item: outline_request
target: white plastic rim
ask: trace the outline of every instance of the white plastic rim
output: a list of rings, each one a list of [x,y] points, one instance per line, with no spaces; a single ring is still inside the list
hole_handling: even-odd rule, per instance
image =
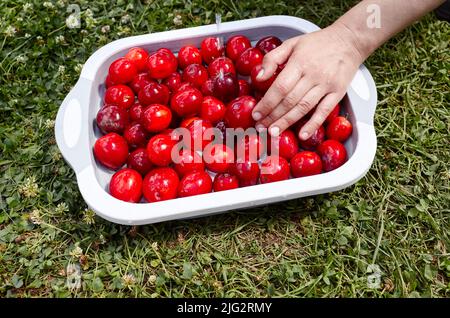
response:
[[[215,25],[211,25],[131,37],[115,41],[101,48],[92,55],[85,64],[78,82],[63,102],[58,113],[55,125],[55,134],[58,145],[64,157],[75,171],[80,191],[87,204],[100,216],[112,222],[129,225],[141,225],[171,220],[204,216],[222,212],[340,190],[356,182],[366,174],[372,164],[376,150],[376,137],[373,125],[373,117],[377,100],[375,84],[367,68],[361,66],[347,93],[346,106],[355,129],[351,138],[345,145],[351,157],[342,167],[330,172],[313,176],[213,193],[153,203],[127,203],[114,198],[105,190],[107,186],[106,179],[113,171],[106,172],[98,165],[93,157],[92,148],[96,138],[94,130],[93,120],[100,105],[100,85],[104,80],[109,63],[132,47],[139,46],[168,47],[176,51],[195,38],[197,42],[204,36],[215,35],[244,34],[252,39],[271,34],[270,30],[284,30],[292,36],[315,31],[320,28],[310,22],[299,18],[287,16],[269,16],[260,18],[222,23],[219,33]],[[69,106],[81,105],[81,116]],[[67,118],[74,118],[73,122],[67,125]],[[284,34],[273,34],[281,38]],[[80,128],[73,128],[78,124]]]

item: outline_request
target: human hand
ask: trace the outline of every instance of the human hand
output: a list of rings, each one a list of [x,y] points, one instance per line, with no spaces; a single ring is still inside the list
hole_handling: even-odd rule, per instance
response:
[[[287,61],[285,66],[269,89],[253,110],[253,117],[257,122],[256,129],[268,128],[271,135],[276,136],[303,117],[317,105],[316,109],[311,117],[299,132],[299,138],[303,140],[308,139],[320,126],[335,106],[344,96],[348,87],[364,58],[358,49],[351,31],[338,25],[333,25],[325,29],[286,40],[282,45],[265,55],[262,66],[264,70],[256,77],[262,81],[271,77],[278,67]]]

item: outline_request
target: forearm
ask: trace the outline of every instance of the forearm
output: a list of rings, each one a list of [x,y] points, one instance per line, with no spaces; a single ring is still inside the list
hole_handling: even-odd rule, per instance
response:
[[[330,28],[336,28],[341,35],[355,47],[359,54],[362,62],[380,46],[396,34],[421,17],[441,5],[446,0],[363,0],[337,20]]]

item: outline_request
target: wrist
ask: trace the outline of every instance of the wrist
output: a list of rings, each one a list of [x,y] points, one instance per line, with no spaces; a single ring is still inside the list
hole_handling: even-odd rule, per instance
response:
[[[360,64],[364,62],[376,48],[373,48],[370,42],[363,39],[359,36],[357,32],[343,22],[339,20],[326,28],[332,30],[333,33],[337,35],[347,49],[349,54]]]

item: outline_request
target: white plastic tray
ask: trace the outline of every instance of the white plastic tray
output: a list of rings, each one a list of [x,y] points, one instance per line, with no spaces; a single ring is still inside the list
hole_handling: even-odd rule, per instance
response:
[[[76,173],[79,189],[86,203],[100,216],[112,222],[129,225],[147,224],[170,220],[203,216],[227,211],[340,190],[356,182],[365,175],[372,163],[376,152],[376,138],[373,122],[377,99],[376,87],[370,74],[365,67],[361,66],[348,91],[343,105],[351,120],[354,128],[352,136],[345,144],[350,159],[341,167],[333,171],[318,175],[259,185],[226,191],[170,200],[161,202],[136,204],[124,202],[114,198],[106,190],[112,173],[98,165],[93,157],[92,148],[95,141],[100,135],[94,123],[96,114],[102,104],[102,96],[105,90],[103,83],[110,63],[127,52],[130,47],[141,46],[152,52],[160,47],[166,47],[176,52],[184,45],[191,44],[199,47],[202,39],[207,36],[221,35],[226,39],[235,34],[244,34],[254,43],[263,36],[274,35],[284,40],[294,36],[315,31],[319,29],[316,25],[303,19],[287,16],[268,16],[252,19],[223,23],[219,32],[215,25],[210,25],[131,37],[118,40],[104,46],[95,52],[85,63],[78,81],[62,103],[58,112],[55,125],[56,141],[63,156]]]

